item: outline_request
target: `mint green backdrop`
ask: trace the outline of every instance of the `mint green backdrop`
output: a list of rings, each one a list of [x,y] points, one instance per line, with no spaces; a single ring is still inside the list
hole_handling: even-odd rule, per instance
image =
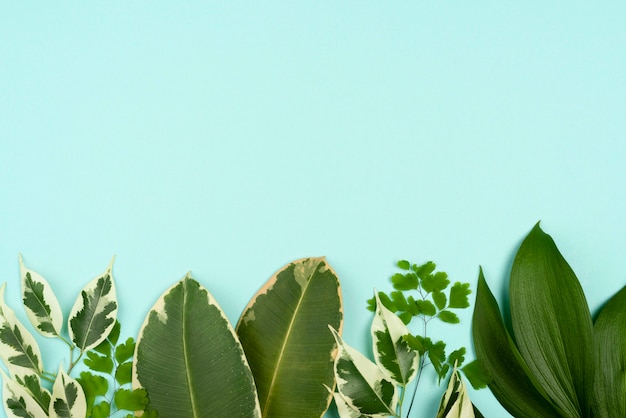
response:
[[[374,288],[388,290],[396,259],[433,260],[454,279],[475,283],[480,264],[500,301],[506,291],[506,277],[516,246],[537,220],[551,234],[580,278],[593,311],[624,284],[626,143],[626,4],[622,2],[526,2],[516,5],[487,2],[175,2],[125,2],[1,3],[0,12],[0,281],[8,282],[7,301],[25,318],[19,303],[18,254],[51,282],[67,314],[81,286],[105,268],[114,254],[123,335],[135,336],[148,309],[163,291],[190,270],[216,297],[233,323],[259,287],[282,265],[300,257],[325,255],[341,277],[345,307],[345,340],[368,352],[368,328],[371,317],[364,307]],[[425,375],[414,416],[432,418],[442,389],[436,389],[432,375]],[[472,399],[489,418],[507,416],[488,391],[471,392]],[[452,345],[470,345],[470,311],[452,334],[440,329]],[[53,341],[40,341],[48,349],[59,347]]]

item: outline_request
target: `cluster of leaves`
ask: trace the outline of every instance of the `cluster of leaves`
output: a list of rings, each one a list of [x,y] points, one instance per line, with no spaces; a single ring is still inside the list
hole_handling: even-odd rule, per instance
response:
[[[420,356],[417,350],[412,348],[406,337],[409,333],[407,326],[390,310],[381,301],[378,294],[374,297],[376,309],[371,328],[372,339],[375,363],[347,344],[334,329],[330,328],[339,348],[334,368],[337,391],[333,395],[341,418],[380,417],[389,416],[399,418],[403,417],[403,405],[407,387],[418,374]],[[447,391],[443,395],[437,415],[438,418],[473,418],[483,416],[473,406],[468,396],[462,380],[453,364],[453,371]],[[410,408],[406,415],[410,415]]]
[[[117,412],[129,411],[125,418],[133,417],[132,411],[143,411],[148,403],[147,392],[142,388],[131,389],[133,364],[132,359],[135,349],[135,341],[131,336],[124,342],[118,344],[120,332],[120,323],[116,321],[115,325],[105,340],[88,353],[82,362],[88,367],[90,371],[83,371],[77,379],[85,392],[87,404],[87,415],[96,418],[106,418]],[[147,417],[152,417],[157,415],[152,412],[143,415]]]
[[[512,332],[506,327],[496,300],[491,292],[481,271],[479,278],[472,328],[476,354],[485,372],[492,377],[489,387],[500,403],[515,417],[596,417],[609,418],[626,416],[626,286],[613,296],[602,309],[594,323],[591,316],[584,293],[579,281],[551,238],[537,224],[525,238],[516,255],[511,269],[509,288]]]
[[[36,331],[44,337],[58,339],[69,347],[69,366],[66,373],[61,365],[56,372],[44,371],[40,347],[34,337],[18,319],[12,310],[4,301],[5,283],[0,288],[0,357],[9,373],[8,377],[1,368],[3,386],[2,403],[8,417],[80,417],[87,416],[89,408],[85,394],[88,390],[84,389],[79,382],[69,375],[84,356],[88,367],[108,370],[100,357],[110,334],[116,341],[119,336],[119,324],[116,329],[117,301],[111,263],[105,271],[84,286],[71,309],[67,323],[67,331],[64,330],[64,319],[58,300],[49,284],[41,275],[25,266],[20,256],[20,270],[23,305],[29,320]],[[116,371],[122,381],[127,381],[128,361],[132,356],[132,340],[129,344],[117,346],[114,353],[119,355]],[[118,404],[134,407],[138,404],[123,399],[123,393]],[[97,380],[86,378],[83,382],[94,382]],[[136,401],[137,394],[131,400]]]
[[[398,316],[404,324],[409,325],[413,322],[418,322],[419,333],[410,333],[404,337],[409,346],[418,352],[420,357],[420,363],[417,381],[418,382],[424,367],[431,364],[438,375],[439,382],[447,377],[455,365],[461,369],[474,388],[481,388],[486,386],[486,380],[476,362],[469,363],[462,367],[465,360],[466,348],[462,347],[446,355],[446,344],[443,340],[433,341],[428,335],[428,326],[432,320],[437,320],[450,324],[456,324],[461,321],[454,310],[463,309],[470,307],[468,296],[471,292],[469,283],[456,282],[450,287],[450,281],[446,272],[436,271],[436,264],[430,261],[420,265],[404,260],[399,260],[396,265],[402,272],[397,272],[390,278],[395,290],[388,293],[378,292],[377,296],[383,305]],[[372,311],[376,310],[376,300],[373,298],[368,301],[368,309]]]

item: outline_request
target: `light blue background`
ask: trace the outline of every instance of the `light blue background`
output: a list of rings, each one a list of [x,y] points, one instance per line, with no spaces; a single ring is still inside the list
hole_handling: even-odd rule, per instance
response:
[[[374,287],[387,291],[396,259],[433,260],[455,280],[475,282],[481,264],[496,295],[504,296],[507,271],[519,241],[539,219],[579,276],[593,311],[624,284],[626,140],[626,2],[451,2],[176,2],[132,2],[1,3],[0,10],[0,281],[8,281],[7,300],[24,317],[19,301],[18,255],[50,281],[67,313],[82,286],[106,267],[113,254],[124,335],[134,336],[155,299],[189,270],[214,294],[233,323],[254,292],[282,265],[300,257],[324,255],[341,277],[345,309],[345,339],[363,351],[369,350],[367,335],[371,315],[363,308]],[[415,408],[417,417],[433,417],[441,391],[427,374]],[[487,390],[470,395],[488,418],[506,415]],[[453,335],[440,328],[452,345],[470,345],[470,311]]]

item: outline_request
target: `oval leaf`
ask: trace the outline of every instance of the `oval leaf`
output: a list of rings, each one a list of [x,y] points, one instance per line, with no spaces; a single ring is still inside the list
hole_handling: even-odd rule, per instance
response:
[[[329,327],[338,345],[338,354],[335,360],[334,370],[337,388],[343,399],[350,408],[364,415],[382,416],[395,415],[398,399],[396,386],[388,380],[381,370],[372,362],[355,349],[346,344],[333,328]]]
[[[115,287],[112,274],[113,259],[110,264],[102,274],[95,278],[83,288],[70,313],[68,328],[71,339],[82,352],[95,347],[105,340],[115,325],[117,314],[117,303]]]
[[[147,389],[149,401],[146,411],[157,411],[159,418],[196,418],[209,416],[224,417],[261,417],[252,374],[242,348],[224,313],[207,290],[188,275],[169,289],[159,298],[149,313],[140,331],[136,346],[133,376],[133,387]]]
[[[68,375],[60,368],[53,386],[52,397],[49,408],[49,414],[50,418],[85,418],[87,411],[87,405],[85,395],[79,383]]]
[[[338,277],[323,258],[307,258],[290,263],[273,276],[253,298],[244,311],[237,326],[237,332],[253,372],[264,417],[319,417],[326,411],[332,396],[324,389],[324,385],[333,387],[333,362],[336,351],[336,343],[327,328],[329,324],[338,329],[342,326],[342,305]]]
[[[34,373],[41,376],[42,368],[41,355],[38,344],[34,338],[16,317],[13,311],[4,301],[5,283],[0,286],[0,357],[4,362],[12,375],[22,376]]]
[[[504,325],[498,305],[485,280],[481,269],[478,280],[472,326],[473,341],[477,359],[485,374],[492,379],[488,386],[494,395],[506,410],[516,417],[524,418],[547,417],[556,417],[560,415],[554,407],[546,400],[545,395],[533,378],[510,337]]]
[[[523,241],[514,259],[510,280],[510,301],[512,325],[517,346],[528,366],[553,403],[569,417],[590,416],[590,399],[593,392],[594,364],[592,321],[585,296],[577,278],[549,235],[543,232],[538,223]]]
[[[614,295],[602,309],[594,325],[596,360],[596,378],[594,382],[594,413],[599,417],[626,417],[626,286]]]
[[[29,392],[26,388],[7,376],[0,367],[0,374],[3,383],[2,390],[2,402],[7,418],[39,418],[48,416],[47,411],[43,410],[38,402]]]
[[[410,334],[406,325],[392,312],[381,303],[376,291],[375,293],[376,301],[376,312],[372,322],[371,329],[373,344],[373,349],[375,360],[379,367],[395,385],[406,386],[416,375],[418,367],[419,355],[417,351],[412,349],[404,338],[405,336]]]
[[[39,274],[27,268],[23,263],[21,255],[19,256],[23,303],[28,317],[31,323],[40,334],[46,337],[56,337],[60,335],[63,321],[63,317],[60,305],[48,282]]]

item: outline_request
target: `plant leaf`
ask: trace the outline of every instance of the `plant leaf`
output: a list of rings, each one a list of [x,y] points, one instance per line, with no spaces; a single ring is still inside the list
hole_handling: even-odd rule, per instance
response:
[[[362,418],[373,417],[370,415],[366,416],[355,410],[351,408],[340,393],[335,391],[333,394],[330,388],[327,388],[330,393],[332,393],[337,409],[340,418]],[[387,415],[383,415],[383,417]]]
[[[114,395],[115,406],[119,409],[130,411],[142,411],[148,405],[149,401],[147,393],[144,389],[136,389],[132,390],[122,389],[118,389]]]
[[[437,315],[440,320],[447,323],[454,324],[461,322],[457,315],[453,312],[446,310],[442,310]]]
[[[376,365],[356,350],[344,342],[334,328],[329,327],[338,345],[338,354],[335,360],[334,371],[338,390],[343,398],[350,408],[364,415],[380,415],[384,416],[395,415],[398,399],[396,387],[383,373]]]
[[[335,273],[323,258],[308,258],[292,262],[277,272],[252,299],[242,314],[236,329],[254,376],[264,417],[319,417],[327,410],[332,396],[324,389],[324,385],[333,387],[333,361],[336,354],[336,344],[327,326],[342,328],[342,305],[339,282]]]
[[[447,298],[444,292],[437,290],[432,293],[433,300],[438,310],[441,310],[445,308],[447,303]]]
[[[96,398],[105,396],[107,393],[109,385],[107,379],[102,376],[91,373],[84,370],[76,380],[81,386],[85,395],[87,403],[87,414],[96,416],[97,414],[93,411]],[[106,416],[108,417],[108,411]]]
[[[53,387],[52,396],[49,409],[49,416],[52,418],[85,418],[87,411],[87,404],[85,395],[79,383],[64,372],[60,367]]]
[[[408,329],[404,323],[392,312],[387,309],[380,301],[376,294],[377,304],[377,309],[372,322],[371,329],[374,357],[379,368],[386,374],[387,378],[396,384],[404,387],[415,377],[418,368],[419,356],[418,352],[412,349],[404,338],[405,336],[410,334]]]
[[[39,274],[27,268],[23,263],[22,258],[20,254],[19,259],[23,302],[28,319],[38,332],[45,337],[56,337],[60,335],[63,321],[63,317],[60,305],[48,282]]]
[[[561,415],[550,403],[545,397],[545,393],[531,375],[529,370],[510,337],[504,325],[498,305],[485,280],[481,269],[479,275],[472,324],[473,341],[477,359],[485,374],[491,379],[489,387],[494,395],[506,410],[516,417],[525,418],[548,417],[557,417]]]
[[[83,288],[70,313],[68,328],[71,339],[82,352],[86,351],[97,346],[105,340],[115,325],[117,313],[117,302],[114,282],[112,275],[113,259],[105,271],[95,278]]]
[[[132,358],[135,348],[135,343],[133,338],[129,337],[123,344],[118,345],[115,349],[115,357],[118,363],[122,363]]]
[[[89,351],[85,360],[84,358],[84,364],[91,369],[91,370],[109,374],[112,372],[114,366],[113,361],[111,357],[103,356],[99,355],[95,352]]]
[[[510,302],[513,331],[518,348],[530,370],[553,403],[569,417],[590,416],[590,399],[593,392],[594,364],[592,321],[584,293],[577,278],[549,235],[543,232],[538,223],[523,241],[514,259],[510,281]]]
[[[4,362],[12,375],[17,375],[21,376],[34,373],[41,376],[42,368],[41,355],[38,344],[34,338],[16,317],[13,311],[4,301],[5,282],[0,287],[0,357]]]
[[[436,418],[475,418],[473,406],[466,391],[465,384],[455,366],[454,368],[447,389],[442,397]]]
[[[208,291],[188,275],[162,294],[150,311],[140,331],[136,346],[133,376],[133,388],[145,388],[149,395],[150,402],[146,411],[157,411],[159,418],[178,418],[214,416],[231,417],[261,417],[252,374],[241,346],[225,315]]]
[[[449,308],[453,308],[462,309],[469,307],[469,302],[468,295],[471,294],[470,285],[469,283],[456,282],[450,290],[450,301]]]
[[[40,405],[34,397],[29,393],[27,389],[6,375],[2,368],[0,368],[0,374],[3,383],[2,388],[2,402],[7,418],[36,418],[47,417],[48,413],[42,409]]]
[[[596,360],[596,378],[594,382],[594,397],[593,412],[598,417],[626,417],[626,287],[624,287],[609,300],[600,312],[594,325]]]
[[[45,388],[41,386],[40,378],[36,375],[32,374],[32,375],[19,376],[15,376],[15,381],[27,390],[27,391],[32,397],[40,406],[44,411],[48,411],[49,406],[51,398],[49,391]]]
[[[121,385],[128,384],[126,383],[131,383],[132,379],[132,361],[129,361],[118,366],[115,372],[115,378],[117,382]]]

